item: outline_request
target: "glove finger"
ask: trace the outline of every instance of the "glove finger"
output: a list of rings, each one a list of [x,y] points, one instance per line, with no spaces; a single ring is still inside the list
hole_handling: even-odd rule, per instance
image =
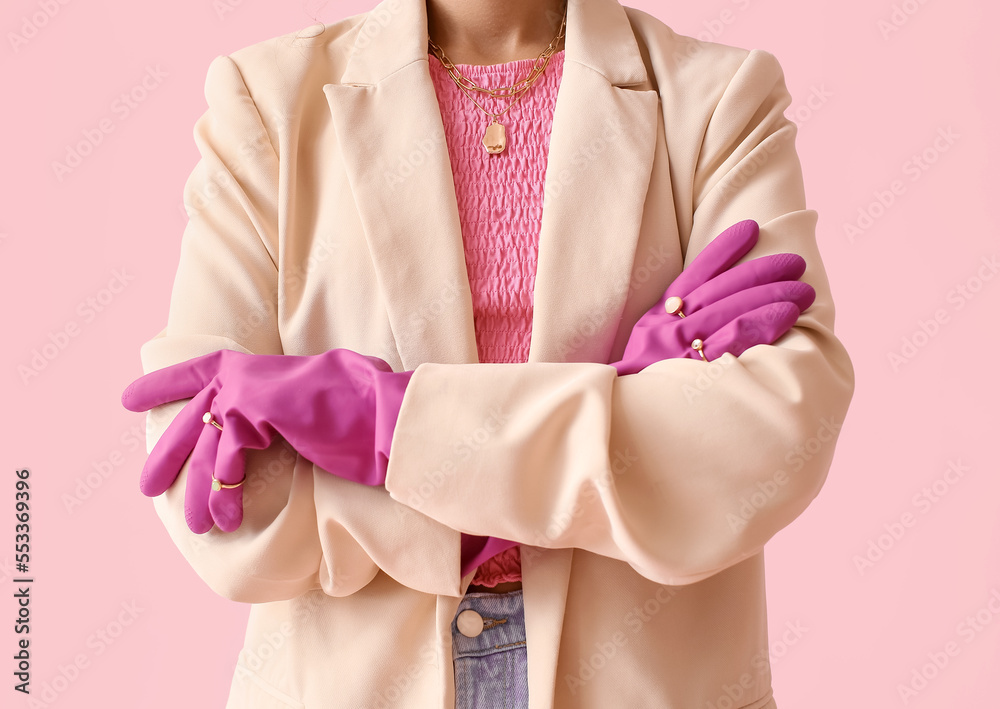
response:
[[[224,425],[223,436],[219,446],[215,470],[215,478],[226,484],[235,484],[246,480],[246,452],[248,448],[266,448],[269,443],[261,445],[265,442],[257,439],[261,438],[242,417],[234,417]],[[224,532],[236,531],[242,523],[244,485],[237,487],[211,491],[209,505],[215,524]]]
[[[210,424],[202,423],[202,432],[191,455],[191,460],[188,470],[185,498],[185,517],[189,528],[193,533],[202,534],[212,529],[214,522],[209,506],[209,497],[221,439],[225,434],[225,429],[220,431]]]
[[[704,340],[703,350],[709,361],[713,361],[726,352],[738,356],[754,345],[771,345],[793,326],[802,312],[793,302],[775,302],[760,307],[738,317]]]
[[[796,281],[804,273],[806,264],[802,257],[793,253],[780,253],[761,257],[736,265],[696,288],[683,298],[684,304],[682,310],[687,316],[713,302],[753,287],[779,281]]]
[[[791,307],[796,317],[814,303],[815,291],[811,285],[800,281],[778,281],[746,289],[703,307],[689,316],[682,318],[662,312],[654,317],[645,317],[634,326],[621,361],[613,364],[619,376],[636,373],[654,362],[675,357],[700,359],[700,355],[691,345],[695,339],[701,339],[706,357],[711,358],[707,344],[713,341],[713,336],[734,322],[744,331],[753,326],[763,333],[768,333],[766,317],[774,318],[777,312],[786,317],[784,310],[771,311],[758,309],[777,304]]]
[[[749,288],[707,305],[693,314],[682,319],[676,325],[680,332],[679,338],[688,343],[695,338],[706,339],[732,321],[765,305],[778,302],[791,302],[801,311],[809,307],[815,299],[815,291],[810,284],[799,281],[779,281]]]
[[[212,516],[220,530],[224,532],[232,532],[239,528],[243,519],[243,486],[236,488],[225,488],[218,491],[210,491],[209,506]]]
[[[156,406],[180,399],[191,398],[204,389],[219,372],[222,351],[217,351],[162,368],[148,373],[133,381],[123,392],[121,402],[124,408],[137,412],[146,411]]]
[[[152,497],[160,495],[171,486],[176,479],[184,463],[194,448],[205,425],[202,418],[215,394],[214,387],[207,387],[192,398],[177,414],[157,441],[147,459],[140,476],[139,487],[144,495]]]
[[[756,221],[748,219],[735,223],[717,236],[706,246],[667,288],[662,301],[671,296],[685,297],[696,288],[730,267],[752,249],[759,237],[759,226]]]
[[[800,281],[779,281],[749,288],[712,303],[683,318],[663,312],[657,315],[643,318],[634,326],[621,361],[614,364],[619,376],[637,372],[655,361],[675,357],[701,358],[690,345],[696,338],[706,342],[709,337],[736,319],[762,306],[778,302],[789,302],[802,311],[811,305],[815,297],[815,291],[810,285]]]

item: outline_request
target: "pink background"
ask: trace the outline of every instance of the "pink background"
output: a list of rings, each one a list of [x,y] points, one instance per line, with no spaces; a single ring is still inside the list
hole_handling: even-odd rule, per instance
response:
[[[680,3],[631,0],[679,32],[776,54],[786,73],[809,201],[820,214],[818,237],[837,303],[837,330],[854,358],[857,390],[827,483],[810,508],[767,546],[769,620],[776,700],[781,708],[995,706],[1000,650],[1000,478],[997,474],[998,379],[991,364],[1000,348],[997,324],[1000,277],[985,265],[1000,255],[995,172],[998,57],[994,33],[1000,12],[989,2],[725,0]],[[204,108],[203,83],[210,59],[273,36],[371,9],[374,0],[290,3],[255,0],[178,0],[168,4],[94,0],[6,0],[0,21],[5,39],[0,54],[4,153],[0,199],[0,259],[5,341],[2,348],[3,426],[0,544],[0,705],[29,705],[13,688],[13,508],[15,468],[30,467],[32,491],[32,687],[39,706],[222,707],[249,609],[215,595],[198,579],[174,547],[136,482],[144,458],[143,416],[122,409],[119,394],[140,373],[139,346],[163,326],[184,223],[181,186],[198,158],[191,129]],[[58,176],[51,166],[101,122],[112,128],[71,173]],[[76,326],[56,356],[25,383],[19,371],[56,334]],[[116,101],[158,67],[163,76],[146,78],[147,96],[126,113]],[[896,9],[899,22],[887,36],[879,27]],[[11,33],[29,33],[35,35],[14,47]],[[869,552],[876,561],[859,568],[858,558]],[[899,686],[920,690],[904,700]]]

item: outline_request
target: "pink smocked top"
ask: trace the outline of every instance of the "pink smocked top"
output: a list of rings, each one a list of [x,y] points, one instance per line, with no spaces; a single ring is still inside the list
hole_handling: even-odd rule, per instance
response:
[[[481,141],[489,119],[457,86],[438,58],[429,52],[430,71],[441,112],[454,180],[472,299],[479,362],[527,362],[531,332],[538,240],[542,214],[543,188],[554,108],[562,75],[564,51],[553,53],[543,74],[508,112],[499,118],[506,128],[507,146],[502,153],[492,155],[486,152]],[[495,65],[456,65],[460,73],[485,89],[510,85],[528,73],[536,59],[523,59]],[[521,580],[519,546],[514,546],[481,563],[471,583],[491,587],[506,581]],[[509,99],[494,99],[480,92],[470,92],[483,107],[496,113],[508,105]]]

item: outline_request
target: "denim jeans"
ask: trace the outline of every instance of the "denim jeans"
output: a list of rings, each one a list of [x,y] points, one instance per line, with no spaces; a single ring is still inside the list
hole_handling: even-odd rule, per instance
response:
[[[527,659],[526,638],[523,605],[523,589],[504,593],[474,592],[465,594],[452,621],[456,709],[528,709]]]

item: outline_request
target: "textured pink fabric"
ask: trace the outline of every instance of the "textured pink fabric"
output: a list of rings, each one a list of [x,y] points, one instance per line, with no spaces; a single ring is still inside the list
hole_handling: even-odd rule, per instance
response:
[[[430,73],[438,97],[454,179],[472,298],[479,362],[527,362],[530,341],[538,241],[542,212],[543,188],[553,114],[562,74],[564,51],[552,54],[544,73],[510,110],[501,117],[507,132],[507,148],[497,156],[486,153],[481,141],[488,119],[456,85],[440,61],[429,52]],[[509,85],[528,74],[535,59],[523,59],[496,65],[456,65],[461,73],[485,89]],[[514,545],[481,564],[472,582],[491,587],[503,582],[521,580],[519,547]],[[508,100],[497,100],[479,92],[469,92],[483,107],[495,112],[507,106]]]

